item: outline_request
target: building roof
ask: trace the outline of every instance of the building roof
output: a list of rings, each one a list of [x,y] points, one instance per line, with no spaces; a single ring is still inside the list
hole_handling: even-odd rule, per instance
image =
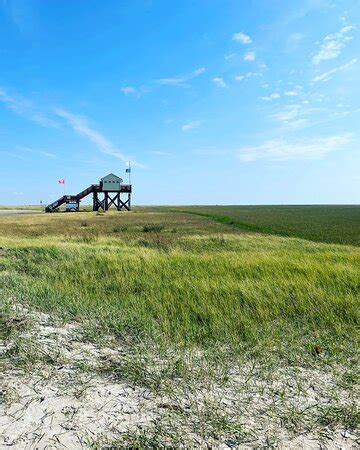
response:
[[[101,181],[110,176],[111,176],[118,179],[121,183],[123,180],[121,178],[116,175],[112,173],[110,173],[105,176],[101,178]]]

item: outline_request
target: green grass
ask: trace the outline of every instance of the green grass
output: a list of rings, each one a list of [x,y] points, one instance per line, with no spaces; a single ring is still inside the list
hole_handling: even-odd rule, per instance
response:
[[[39,205],[0,205],[0,210],[40,210],[44,208]]]
[[[175,211],[184,211],[194,214],[203,215],[229,225],[245,230],[269,234],[297,237],[318,242],[360,245],[360,206],[356,205],[295,205],[293,206],[195,206],[170,208]]]
[[[329,355],[350,354],[355,347],[357,334],[360,254],[357,247],[316,243],[294,238],[253,234],[201,216],[141,208],[135,213],[97,215],[93,213],[64,214],[5,218],[0,219],[2,256],[1,269],[2,298],[15,303],[19,302],[40,310],[54,312],[68,320],[78,320],[90,326],[94,334],[109,333],[124,337],[155,342],[162,346],[171,345],[208,348],[224,347],[231,351],[273,351],[291,357],[297,352],[315,356],[320,352]]]

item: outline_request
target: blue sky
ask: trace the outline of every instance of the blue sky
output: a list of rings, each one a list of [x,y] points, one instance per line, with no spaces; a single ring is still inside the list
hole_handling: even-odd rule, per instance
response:
[[[51,202],[63,192],[57,179],[66,178],[66,193],[76,193],[111,171],[125,178],[126,161],[131,160],[133,165],[134,201],[139,204],[253,204],[358,203],[360,187],[359,121],[360,117],[360,1],[356,0],[177,0],[77,0],[0,0],[0,204]]]

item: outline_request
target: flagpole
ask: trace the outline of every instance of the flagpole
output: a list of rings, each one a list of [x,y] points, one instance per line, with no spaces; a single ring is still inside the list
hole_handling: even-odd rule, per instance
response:
[[[131,170],[130,161],[128,162],[129,174],[129,185],[131,185]]]

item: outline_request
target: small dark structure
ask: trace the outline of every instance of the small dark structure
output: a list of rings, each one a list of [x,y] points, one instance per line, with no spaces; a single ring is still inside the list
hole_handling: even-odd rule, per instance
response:
[[[93,195],[93,211],[97,211],[101,209],[106,212],[112,205],[120,212],[122,209],[131,210],[131,200],[132,184],[122,184],[123,180],[115,175],[111,173],[102,178],[98,184],[93,184],[76,195],[64,195],[54,202],[46,206],[45,212],[56,212],[60,206],[64,204],[67,211],[79,211],[80,202],[83,198],[92,193]]]

